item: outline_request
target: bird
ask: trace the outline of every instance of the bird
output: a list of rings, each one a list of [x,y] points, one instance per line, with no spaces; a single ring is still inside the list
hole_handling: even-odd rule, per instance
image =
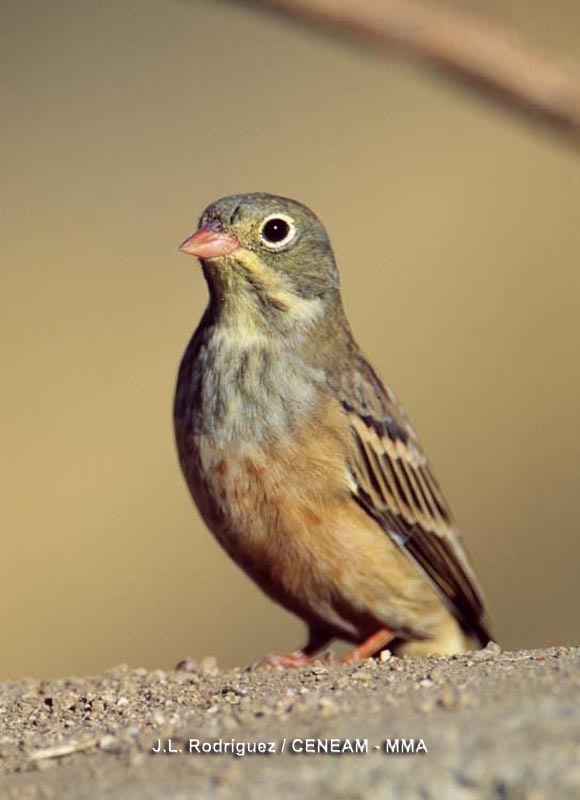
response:
[[[267,193],[245,193],[221,198],[205,208],[196,231],[184,240],[179,251],[198,258],[209,290],[209,303],[180,363],[174,401],[174,428],[179,461],[191,495],[205,523],[228,554],[269,597],[306,622],[308,637],[303,648],[265,655],[259,663],[282,669],[306,667],[335,639],[352,645],[343,662],[352,664],[378,654],[388,646],[395,654],[415,657],[458,653],[487,646],[491,636],[486,604],[450,510],[408,417],[391,390],[379,377],[354,340],[343,306],[335,257],[325,227],[310,209],[298,201]]]

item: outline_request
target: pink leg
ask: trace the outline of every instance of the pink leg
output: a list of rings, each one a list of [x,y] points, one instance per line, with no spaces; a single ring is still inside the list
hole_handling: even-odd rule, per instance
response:
[[[385,628],[381,628],[341,659],[341,663],[357,663],[372,656],[376,653],[384,648],[395,636],[393,632]]]

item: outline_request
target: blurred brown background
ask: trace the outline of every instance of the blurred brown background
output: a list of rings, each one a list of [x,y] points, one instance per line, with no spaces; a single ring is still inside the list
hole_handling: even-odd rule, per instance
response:
[[[226,557],[202,525],[186,491],[174,452],[171,409],[177,362],[206,302],[206,289],[196,264],[175,250],[207,203],[224,194],[262,189],[297,197],[317,211],[329,228],[341,269],[346,306],[360,342],[407,407],[458,517],[491,604],[500,640],[508,648],[578,643],[580,512],[578,501],[580,346],[579,322],[580,158],[558,139],[417,68],[306,31],[241,4],[203,1],[68,0],[46,3],[2,1],[2,233],[2,546],[0,678],[96,672],[116,663],[168,667],[183,657],[215,653],[222,664],[249,662],[268,651],[301,644],[302,625],[262,596]],[[563,53],[580,52],[580,6],[567,0],[480,2],[480,7],[501,13],[538,41]]]

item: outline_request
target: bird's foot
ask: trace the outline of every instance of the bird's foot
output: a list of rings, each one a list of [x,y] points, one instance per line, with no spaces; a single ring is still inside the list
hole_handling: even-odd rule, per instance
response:
[[[291,652],[271,653],[266,655],[253,665],[253,669],[264,666],[280,670],[289,669],[297,669],[309,666],[317,662],[323,662],[329,660],[331,653],[326,653],[317,657],[309,655],[304,650],[299,650]]]
[[[381,650],[385,648],[388,643],[394,638],[395,634],[391,631],[385,628],[381,628],[369,637],[340,660],[343,664],[352,664],[357,663],[367,658],[371,657]]]

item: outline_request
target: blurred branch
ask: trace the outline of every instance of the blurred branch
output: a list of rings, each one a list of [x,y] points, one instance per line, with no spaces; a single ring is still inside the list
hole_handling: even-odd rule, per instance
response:
[[[406,55],[416,57],[465,84],[480,91],[529,117],[550,125],[580,145],[580,67],[575,63],[541,52],[516,31],[500,25],[478,14],[439,0],[257,0],[260,4],[282,12],[300,21],[337,31],[349,38],[356,39],[382,49],[395,47]]]

